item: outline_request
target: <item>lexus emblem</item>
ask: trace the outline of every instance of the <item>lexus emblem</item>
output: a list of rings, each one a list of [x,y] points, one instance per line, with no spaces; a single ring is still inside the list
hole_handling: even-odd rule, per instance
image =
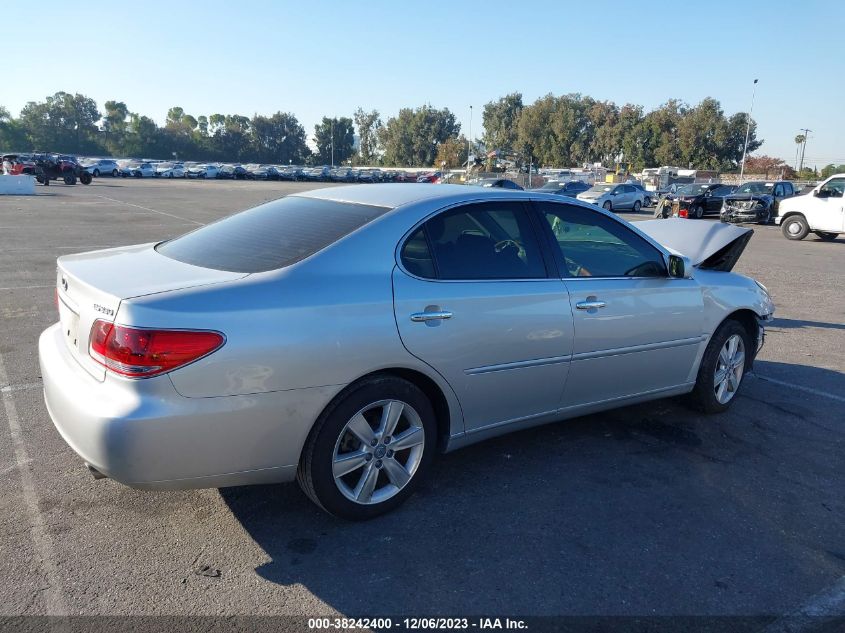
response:
[[[61,279],[61,283],[64,290],[67,291],[68,289],[68,283],[66,279],[67,278],[62,277]]]

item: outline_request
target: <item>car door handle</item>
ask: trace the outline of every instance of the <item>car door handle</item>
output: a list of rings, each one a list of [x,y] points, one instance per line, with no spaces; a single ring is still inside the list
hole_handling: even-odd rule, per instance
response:
[[[449,311],[444,311],[440,311],[420,312],[411,314],[410,317],[411,321],[416,322],[424,322],[442,320],[450,319],[453,315],[453,313]]]
[[[576,308],[580,310],[587,310],[603,308],[606,306],[606,302],[602,301],[594,300],[588,300],[576,303]]]

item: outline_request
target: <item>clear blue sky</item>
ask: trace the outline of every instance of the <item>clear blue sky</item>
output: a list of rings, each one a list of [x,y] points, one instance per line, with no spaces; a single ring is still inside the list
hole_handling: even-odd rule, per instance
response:
[[[482,104],[512,91],[521,91],[527,103],[546,93],[579,92],[597,98],[654,107],[672,97],[694,104],[708,95],[720,100],[727,114],[749,109],[753,77],[760,78],[753,116],[765,143],[759,152],[794,161],[794,137],[803,126],[813,129],[807,148],[808,164],[845,163],[845,84],[842,67],[845,44],[845,3],[840,0],[789,2],[712,1],[640,2],[410,2],[221,1],[189,2],[148,0],[111,3],[47,2],[36,10],[31,2],[6,1],[0,9],[0,41],[5,51],[0,69],[0,102],[16,115],[25,103],[62,90],[87,94],[101,105],[108,99],[124,101],[130,109],[163,122],[168,107],[178,104],[191,114],[293,112],[313,136],[313,124],[323,115],[350,115],[359,106],[378,109],[385,120],[403,107],[425,104],[452,109],[468,133],[470,104],[474,107],[473,136],[480,137]],[[85,63],[67,65],[38,61],[41,54],[66,59],[75,54]]]

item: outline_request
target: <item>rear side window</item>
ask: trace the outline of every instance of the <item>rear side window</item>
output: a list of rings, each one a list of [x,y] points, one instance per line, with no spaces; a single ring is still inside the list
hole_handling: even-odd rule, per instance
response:
[[[390,208],[345,203],[318,199],[290,196],[238,213],[156,246],[158,252],[175,260],[202,267],[233,272],[254,273],[278,269],[295,263],[313,254],[384,214]]]

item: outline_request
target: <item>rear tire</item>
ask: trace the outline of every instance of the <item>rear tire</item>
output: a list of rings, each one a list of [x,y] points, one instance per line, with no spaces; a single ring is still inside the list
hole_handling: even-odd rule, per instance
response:
[[[836,240],[839,234],[835,233],[819,231],[815,231],[816,236],[820,239],[824,241],[831,241]]]
[[[711,338],[703,355],[694,389],[689,395],[689,402],[695,408],[706,413],[720,413],[726,411],[734,400],[753,357],[753,344],[745,327],[737,321],[731,319],[722,323]],[[737,353],[729,353],[732,343],[736,344]]]
[[[427,473],[433,460],[436,443],[436,424],[433,408],[424,393],[411,382],[392,376],[374,376],[363,381],[344,392],[330,404],[317,420],[304,446],[297,473],[297,479],[302,489],[311,500],[330,514],[350,520],[366,520],[395,509],[410,496]],[[383,429],[390,410],[394,411],[401,411],[392,429]],[[339,472],[338,464],[345,462],[351,465],[357,463],[345,472]],[[410,446],[393,451],[390,446],[399,446],[401,442]],[[353,425],[366,433],[350,431]],[[371,438],[366,442],[358,438],[362,435]],[[352,458],[347,460],[339,459],[338,455]]]
[[[785,237],[790,240],[802,240],[809,234],[809,227],[805,218],[800,215],[793,215],[784,220],[782,226],[782,232]]]

